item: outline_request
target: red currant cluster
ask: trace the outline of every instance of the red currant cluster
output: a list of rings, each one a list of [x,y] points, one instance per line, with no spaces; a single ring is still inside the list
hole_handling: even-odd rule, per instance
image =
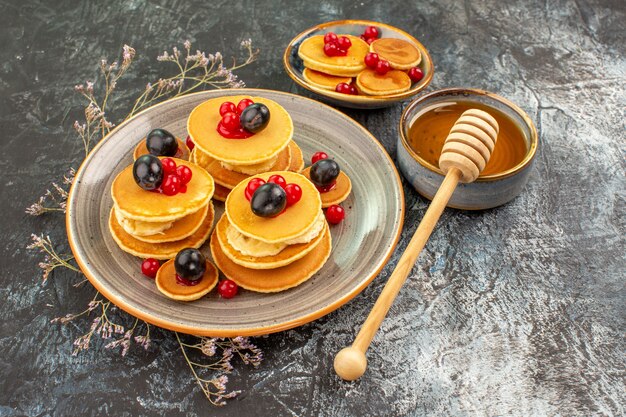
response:
[[[340,223],[345,217],[345,210],[339,205],[330,205],[326,210],[326,218],[328,222],[334,225]],[[319,161],[324,159],[328,159],[328,154],[322,151],[318,151],[313,155],[311,159],[311,163],[314,164]],[[316,187],[320,193],[327,192],[331,190],[335,186],[336,182],[333,182],[330,186],[322,188],[316,186]]]
[[[240,117],[243,111],[250,105],[255,103],[250,99],[243,99],[236,105],[231,102],[226,102],[222,103],[219,109],[220,116],[222,117],[218,125],[218,132],[223,136],[229,138],[242,139],[247,138],[253,135],[253,133],[243,128],[240,121]]]
[[[286,208],[295,204],[302,198],[302,189],[298,184],[292,183],[287,184],[285,179],[280,175],[273,175],[268,178],[268,183],[274,183],[280,186],[285,191],[286,197]],[[247,200],[251,201],[252,197],[257,189],[267,182],[260,178],[254,178],[249,181],[244,193]]]
[[[370,44],[374,41],[379,38],[380,34],[380,33],[377,27],[373,26],[368,26],[365,30],[363,34],[360,35],[360,38],[369,44]]]
[[[335,90],[336,92],[344,94],[357,95],[358,95],[358,91],[353,83],[350,84],[346,83],[340,83],[336,85]]]
[[[159,188],[158,188],[153,191],[160,192],[168,196],[172,196],[181,193],[185,193],[187,190],[187,185],[190,181],[192,177],[192,172],[190,168],[184,165],[177,166],[175,161],[170,158],[163,158],[161,161],[163,172],[163,180]]]
[[[373,52],[370,52],[365,55],[364,61],[367,67],[376,71],[376,73],[380,75],[384,75],[391,70],[390,63],[386,60],[380,58],[378,54]]]
[[[352,45],[349,38],[345,36],[338,37],[335,33],[331,32],[324,35],[324,53],[328,56],[347,56],[348,50]]]

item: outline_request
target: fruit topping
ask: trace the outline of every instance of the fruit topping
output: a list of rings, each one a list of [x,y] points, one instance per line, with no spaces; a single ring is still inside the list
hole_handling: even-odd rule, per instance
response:
[[[234,281],[227,279],[221,281],[218,285],[218,291],[219,295],[223,298],[228,299],[232,298],[237,295],[238,291],[238,286]]]
[[[352,44],[349,38],[345,36],[338,37],[335,33],[329,32],[324,37],[324,53],[328,56],[346,56],[349,48],[353,45]]]
[[[246,107],[240,115],[240,125],[246,130],[252,133],[256,133],[264,129],[268,125],[270,118],[270,112],[268,107],[260,103],[253,103]]]
[[[341,222],[345,217],[345,211],[341,206],[337,205],[330,205],[326,211],[326,218],[329,223],[333,224],[337,224]]]
[[[364,60],[364,64],[365,62],[366,66],[372,69],[376,69],[378,63],[380,59],[378,54],[373,52],[368,52],[365,57]]]
[[[318,151],[313,155],[311,159],[311,163],[314,164],[318,161],[322,159],[326,159],[328,158],[328,154],[322,151]]]
[[[195,285],[200,281],[206,270],[206,260],[203,254],[199,250],[192,248],[185,248],[179,252],[176,256],[174,263],[177,281],[185,285]]]
[[[166,175],[175,174],[177,168],[176,164],[174,160],[170,158],[164,158],[160,160],[163,167],[163,171],[164,175]]]
[[[378,61],[378,62],[375,69],[376,73],[380,75],[384,75],[391,70],[391,66],[387,60],[382,60],[382,59]]]
[[[374,26],[368,26],[365,30],[363,34],[364,37],[369,39],[370,38],[376,39],[378,38],[380,34],[378,28]]]
[[[160,268],[160,264],[159,261],[153,258],[148,258],[142,262],[141,269],[142,273],[146,276],[151,278],[155,278],[158,270]]]
[[[251,105],[255,103],[250,99],[245,98],[245,99],[240,100],[240,101],[237,106],[237,114],[241,115],[246,108]]]
[[[195,145],[193,141],[190,136],[187,136],[186,143],[187,146],[190,151],[194,149]]]
[[[327,189],[333,186],[340,172],[340,167],[334,160],[326,158],[328,159],[322,159],[313,164],[311,167],[309,175],[312,182],[319,189]]]
[[[286,183],[287,185],[285,178],[280,175],[276,175],[276,174],[269,177],[267,182],[269,183],[273,183],[278,184],[281,188],[285,189]]]
[[[157,156],[175,156],[178,150],[178,144],[176,138],[169,132],[163,129],[154,129],[147,134],[146,145],[150,154]]]
[[[268,182],[257,188],[252,197],[251,202],[251,209],[254,214],[261,217],[273,217],[279,215],[286,207],[287,199],[285,190],[277,184]]]
[[[172,196],[177,194],[181,191],[182,183],[180,179],[175,173],[171,175],[167,175],[164,180],[161,186],[162,193],[168,196]]]
[[[409,70],[408,73],[409,78],[414,82],[418,82],[422,79],[424,75],[422,69],[418,67],[414,67]]]
[[[254,178],[249,181],[247,186],[244,192],[245,198],[249,201],[251,200],[253,195],[257,188],[266,183],[263,179],[259,178]]]
[[[134,163],[133,168],[133,176],[135,181],[142,189],[150,191],[158,189],[163,180],[164,172],[161,161],[156,156],[149,154],[140,156]]]
[[[222,117],[221,123],[226,130],[233,132],[238,130],[241,128],[240,119],[239,115],[234,112],[226,112]]]
[[[297,203],[301,199],[302,195],[302,191],[301,187],[297,184],[293,183],[288,183],[284,188],[286,193],[287,207],[291,206]]]
[[[190,168],[184,165],[181,165],[176,168],[176,175],[179,177],[182,184],[185,185],[190,182],[190,181],[192,177],[192,172]]]
[[[335,86],[335,91],[343,94],[347,94],[356,95],[357,93],[356,88],[346,83],[338,83],[336,87]]]
[[[234,103],[230,102],[225,102],[223,103],[222,103],[219,109],[220,116],[224,116],[225,114],[230,112],[237,113],[237,107]]]

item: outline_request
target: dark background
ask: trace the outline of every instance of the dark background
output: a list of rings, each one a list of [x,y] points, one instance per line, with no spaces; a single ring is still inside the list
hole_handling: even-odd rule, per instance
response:
[[[625,143],[624,139],[626,8],[622,0],[501,2],[409,1],[273,2],[249,1],[109,1],[0,1],[0,168],[2,173],[0,208],[0,415],[218,415],[222,416],[477,415],[624,415],[626,386],[624,382],[625,278]],[[137,48],[137,60],[119,85],[108,118],[117,122],[146,83],[173,69],[155,59],[160,52],[189,39],[199,49],[231,56],[239,53],[239,42],[249,37],[261,51],[258,62],[238,73],[248,86],[310,94],[296,87],[282,70],[282,51],[293,36],[316,23],[345,18],[362,18],[386,22],[414,34],[430,51],[437,70],[428,91],[451,86],[477,87],[496,92],[521,105],[536,123],[542,142],[530,180],[522,195],[504,207],[477,213],[447,210],[368,353],[369,370],[359,382],[343,383],[333,374],[333,354],[351,341],[390,272],[390,266],[363,293],[341,309],[306,326],[255,340],[267,357],[258,370],[236,361],[229,387],[244,392],[222,409],[211,406],[199,391],[183,359],[173,333],[153,329],[153,344],[147,352],[134,346],[125,358],[95,342],[89,351],[71,357],[73,340],[88,330],[90,319],[65,326],[49,323],[52,318],[82,310],[95,293],[91,285],[71,286],[83,278],[60,269],[43,285],[37,265],[42,256],[25,249],[33,232],[49,234],[61,252],[68,252],[62,214],[29,217],[23,210],[83,157],[82,144],[70,126],[81,116],[82,104],[72,86],[96,78],[100,58],[117,59],[124,43]],[[396,124],[405,103],[385,110],[345,112],[368,128],[395,156]],[[427,202],[405,185],[407,213],[403,236],[390,265],[395,263],[423,215]],[[119,311],[112,316],[128,321]]]

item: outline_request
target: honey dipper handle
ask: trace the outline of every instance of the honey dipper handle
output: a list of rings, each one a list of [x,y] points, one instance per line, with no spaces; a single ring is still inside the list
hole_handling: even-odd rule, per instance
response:
[[[405,281],[432,232],[456,187],[462,175],[461,171],[456,168],[451,168],[448,172],[425,214],[421,222],[378,298],[370,313],[362,326],[351,347],[345,348],[336,355],[334,363],[335,370],[340,377],[346,380],[354,380],[360,377],[365,371],[367,364],[365,353],[382,322]]]

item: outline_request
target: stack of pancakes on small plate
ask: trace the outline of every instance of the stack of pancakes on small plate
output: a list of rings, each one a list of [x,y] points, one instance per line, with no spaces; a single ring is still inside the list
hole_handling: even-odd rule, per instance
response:
[[[177,166],[184,165],[191,169],[192,177],[185,192],[170,196],[157,192],[144,190],[133,179],[133,164],[127,167],[119,173],[112,183],[111,192],[114,204],[110,212],[109,225],[112,236],[121,249],[133,255],[143,258],[153,258],[161,260],[174,258],[179,251],[185,248],[198,248],[205,242],[210,233],[214,218],[214,209],[211,201],[215,188],[214,180],[206,171],[197,165],[180,159],[173,158]]]
[[[314,185],[301,174],[287,171],[265,173],[253,176],[267,181],[272,174],[280,175],[289,183],[298,184],[302,190],[302,196],[300,200],[275,217],[261,217],[254,214],[251,208],[251,204],[245,196],[245,190],[249,181],[244,181],[233,188],[225,202],[225,213],[218,222],[211,237],[210,248],[215,263],[225,276],[248,290],[265,293],[282,291],[300,284],[308,279],[320,269],[329,257],[331,250],[331,237],[329,228],[324,216],[320,196]]]
[[[215,180],[215,199],[225,201],[230,191],[238,184],[254,175],[270,171],[288,171],[299,172],[304,166],[302,151],[292,139],[294,127],[291,118],[285,109],[277,103],[267,98],[243,96],[227,96],[208,100],[197,106],[191,113],[188,120],[188,132],[195,146],[191,154],[191,161],[204,168]],[[264,129],[245,139],[232,139],[223,137],[216,129],[221,119],[219,109],[223,103],[229,101],[236,105],[239,101],[246,98],[267,106],[270,112],[270,121]]]

